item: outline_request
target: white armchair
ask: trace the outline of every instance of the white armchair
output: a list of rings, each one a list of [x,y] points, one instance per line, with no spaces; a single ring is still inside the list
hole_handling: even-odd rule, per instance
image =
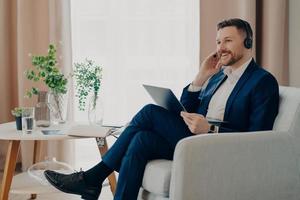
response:
[[[280,105],[279,112],[274,125],[273,131],[268,131],[245,133],[234,133],[202,135],[185,138],[178,143],[176,147],[173,161],[161,160],[155,160],[148,163],[144,175],[143,184],[139,195],[139,199],[150,200],[239,200],[281,200],[285,199],[292,200],[300,200],[300,89],[289,87],[280,87]]]

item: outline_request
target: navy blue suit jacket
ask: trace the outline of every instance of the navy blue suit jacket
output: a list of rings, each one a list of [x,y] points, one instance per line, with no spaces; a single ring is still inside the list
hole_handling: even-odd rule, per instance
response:
[[[273,124],[278,112],[279,100],[279,88],[276,79],[268,72],[256,64],[254,60],[252,60],[236,84],[227,101],[223,120],[227,122],[221,125],[218,132],[241,132],[248,131],[271,130],[273,126]],[[222,70],[220,72],[211,77],[206,88],[204,88],[198,92],[190,92],[187,90],[188,86],[184,88],[181,98],[182,105],[184,105],[188,112],[201,114],[206,116],[210,99],[222,83],[226,80],[227,77]]]

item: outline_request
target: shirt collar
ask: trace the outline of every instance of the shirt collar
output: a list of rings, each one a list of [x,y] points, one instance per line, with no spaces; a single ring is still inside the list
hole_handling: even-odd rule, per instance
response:
[[[252,58],[250,58],[250,59],[246,61],[246,62],[236,69],[234,71],[233,68],[230,66],[225,66],[221,67],[223,68],[223,73],[228,76],[228,80],[232,83],[234,83],[238,81],[246,69],[250,62],[251,62]]]

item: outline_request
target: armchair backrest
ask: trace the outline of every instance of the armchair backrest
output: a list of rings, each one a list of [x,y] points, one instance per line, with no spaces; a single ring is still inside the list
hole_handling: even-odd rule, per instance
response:
[[[279,108],[279,112],[275,120],[273,130],[284,131],[289,131],[289,133],[294,134],[298,136],[300,136],[300,88],[288,87],[280,86],[279,91],[280,99]]]

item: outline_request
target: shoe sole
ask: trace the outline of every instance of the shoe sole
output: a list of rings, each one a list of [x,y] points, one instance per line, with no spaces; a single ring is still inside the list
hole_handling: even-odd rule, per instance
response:
[[[81,195],[81,198],[85,200],[98,200],[98,197],[93,196],[88,194],[82,194],[78,192],[79,193],[73,192],[75,191],[70,191],[62,189],[57,186],[56,185],[52,180],[47,174],[44,174],[49,183],[54,187],[59,190],[66,193],[71,194]]]

